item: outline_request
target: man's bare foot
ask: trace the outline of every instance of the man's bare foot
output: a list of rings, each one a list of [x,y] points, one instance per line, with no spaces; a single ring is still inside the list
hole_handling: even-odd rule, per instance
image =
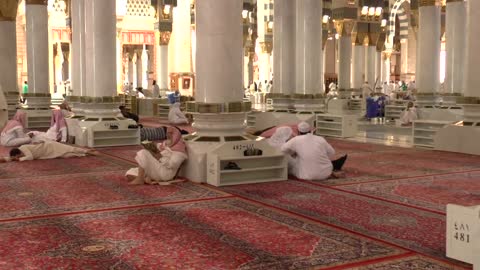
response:
[[[145,183],[148,184],[152,185],[157,183],[153,181],[148,177],[145,178]]]
[[[126,175],[126,177],[129,182],[135,180],[136,176],[132,175]]]
[[[136,177],[133,181],[129,182],[129,185],[142,185],[144,184],[144,180],[137,177],[137,179]]]
[[[345,173],[341,171],[334,171],[333,173],[332,171],[331,177],[335,179],[341,178],[345,178]]]

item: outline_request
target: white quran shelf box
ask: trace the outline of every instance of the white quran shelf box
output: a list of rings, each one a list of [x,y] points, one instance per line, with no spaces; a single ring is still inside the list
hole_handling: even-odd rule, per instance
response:
[[[447,251],[446,253],[448,257],[464,262],[474,264],[476,268],[474,269],[480,269],[480,243],[480,205],[468,207],[451,204],[447,204],[447,233],[446,237],[447,243]]]

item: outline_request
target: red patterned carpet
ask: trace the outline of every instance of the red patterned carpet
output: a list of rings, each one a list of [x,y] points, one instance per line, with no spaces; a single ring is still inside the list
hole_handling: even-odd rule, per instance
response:
[[[480,171],[469,172],[425,177],[419,177],[404,179],[371,183],[347,185],[339,187],[341,189],[380,198],[394,202],[420,207],[433,211],[444,212],[447,204],[454,203],[467,206],[480,205]]]
[[[125,171],[135,165],[134,157],[140,146],[103,148],[101,156],[93,157],[0,164],[0,269],[278,269],[362,269],[437,270],[472,269],[461,263],[445,259],[445,219],[444,208],[446,203],[479,204],[480,159],[474,156],[391,147],[330,139],[338,153],[346,152],[350,155],[345,167],[348,178],[323,181],[308,182],[300,180],[230,187],[222,189],[186,182],[165,186],[128,186],[124,175]],[[156,119],[144,119],[147,126],[161,125]],[[8,149],[0,148],[0,153],[8,154]]]

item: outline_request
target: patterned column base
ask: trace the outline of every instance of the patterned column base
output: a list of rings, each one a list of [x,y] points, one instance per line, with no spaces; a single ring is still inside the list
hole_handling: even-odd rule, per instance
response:
[[[27,110],[48,110],[52,108],[50,108],[51,102],[51,97],[50,93],[28,93],[23,95],[23,97],[26,101],[22,107],[22,109]]]
[[[465,125],[472,126],[472,125],[476,126],[480,128],[480,98],[478,97],[460,97],[457,99],[457,103],[462,106],[463,106],[464,110],[464,120],[463,124]]]
[[[416,95],[417,100],[416,102],[419,107],[432,107],[440,104],[442,100],[440,95],[437,93],[417,93],[417,97]]]
[[[194,122],[192,126],[195,130],[197,136],[206,137],[214,137],[213,141],[217,141],[217,138],[237,136],[243,134],[246,127],[246,114],[251,111],[251,102],[247,102],[239,101],[240,102],[218,103],[211,103],[189,102],[186,103],[186,112],[192,114],[194,118]]]
[[[20,97],[18,92],[16,91],[12,91],[10,92],[6,92],[6,96],[5,96],[7,104],[8,110],[8,118],[11,119],[16,112],[18,107],[20,106],[19,101]]]
[[[296,112],[308,112],[317,113],[324,112],[325,108],[325,99],[324,95],[320,94],[312,95],[314,94],[295,94],[293,97],[294,107]]]

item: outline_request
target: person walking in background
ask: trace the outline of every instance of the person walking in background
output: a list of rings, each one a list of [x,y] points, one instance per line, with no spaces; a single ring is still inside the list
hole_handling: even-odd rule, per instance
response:
[[[156,80],[153,80],[153,98],[159,98],[160,94],[160,89],[156,82]]]
[[[28,92],[28,86],[27,81],[24,81],[23,89],[22,93],[25,94],[29,93]]]

